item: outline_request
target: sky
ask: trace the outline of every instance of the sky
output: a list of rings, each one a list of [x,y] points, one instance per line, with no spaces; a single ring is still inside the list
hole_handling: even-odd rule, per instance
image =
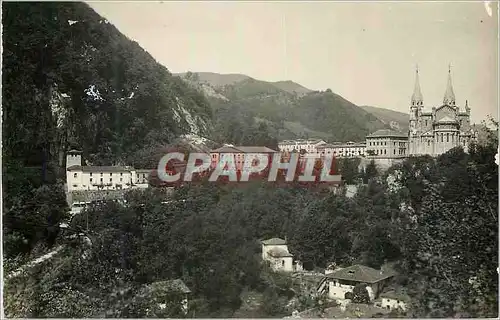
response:
[[[358,105],[370,105],[408,113],[415,79],[415,69],[418,64],[420,81],[426,109],[441,105],[446,87],[448,69],[450,64],[457,105],[464,107],[466,99],[471,109],[471,121],[477,123],[491,115],[498,119],[498,3],[492,1],[490,15],[483,1],[465,2],[287,2],[283,1],[269,2],[173,2],[86,2],[128,37],[136,41],[158,61],[173,73],[190,72],[240,73],[264,81],[291,80],[313,90],[329,89]]]

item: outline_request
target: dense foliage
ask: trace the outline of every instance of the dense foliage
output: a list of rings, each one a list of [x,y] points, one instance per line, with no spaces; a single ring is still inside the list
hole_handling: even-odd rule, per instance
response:
[[[72,147],[81,149],[86,160],[95,165],[127,164],[143,167],[151,165],[151,154],[181,134],[195,131],[206,132],[210,127],[211,108],[203,95],[185,84],[180,78],[173,76],[136,43],[128,39],[84,3],[2,3],[3,42],[2,87],[2,132],[2,161],[4,225],[3,230],[7,246],[5,251],[6,257],[19,260],[38,245],[50,247],[59,231],[59,224],[66,214],[63,180],[65,176],[64,167],[65,152]]]
[[[471,316],[495,316],[497,312],[497,272],[498,220],[497,167],[494,162],[496,147],[476,147],[467,155],[460,149],[454,149],[435,160],[431,158],[410,159],[388,171],[384,176],[377,174],[351,198],[333,194],[327,195],[297,186],[290,188],[277,188],[271,184],[252,181],[237,189],[231,185],[203,183],[181,187],[174,195],[175,202],[163,203],[168,198],[161,189],[130,192],[127,196],[128,203],[126,207],[111,203],[92,208],[72,220],[72,228],[87,233],[92,243],[87,247],[76,241],[63,258],[54,259],[44,270],[41,282],[24,288],[14,282],[8,283],[6,289],[8,314],[20,316],[77,316],[85,312],[95,315],[108,314],[123,315],[116,310],[129,310],[129,316],[146,316],[136,297],[146,284],[181,277],[193,292],[191,311],[198,317],[221,316],[230,317],[241,305],[240,295],[247,290],[260,291],[264,298],[261,311],[264,316],[286,315],[286,301],[295,294],[285,280],[269,280],[270,271],[261,265],[258,240],[277,236],[289,239],[291,250],[307,269],[322,267],[333,261],[340,265],[358,263],[378,268],[387,261],[396,261],[402,274],[398,281],[409,289],[412,297],[411,313],[416,316],[446,317],[464,314]],[[32,313],[23,310],[15,294],[24,296],[33,291],[53,295],[67,287],[63,307],[49,306],[36,299],[28,303]],[[423,198],[415,203],[413,191],[419,192],[418,185],[423,185]],[[128,292],[119,299],[106,299],[118,291]],[[366,299],[364,291],[358,290],[353,294],[361,301]],[[433,168],[428,175],[418,168]],[[173,304],[168,312],[176,312]]]
[[[40,165],[46,160],[61,165],[66,148],[73,145],[82,149],[85,158],[96,164],[134,163],[136,153],[149,146],[155,146],[167,143],[180,134],[196,131],[202,133],[208,131],[211,109],[204,96],[189,86],[158,63],[136,43],[128,39],[106,20],[84,3],[3,3],[3,85],[2,89],[4,160],[19,159],[25,163]]]

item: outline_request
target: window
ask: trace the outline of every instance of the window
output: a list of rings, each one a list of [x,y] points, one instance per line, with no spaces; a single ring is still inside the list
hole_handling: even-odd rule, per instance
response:
[[[92,177],[92,172],[90,172],[90,177]]]
[[[110,176],[112,176],[112,173],[110,173]]]
[[[112,182],[112,178],[111,177],[109,181],[110,181],[111,184]]]
[[[425,120],[425,126],[429,125],[428,124],[428,120]]]
[[[386,149],[384,149],[384,154],[386,154]]]
[[[103,178],[100,178],[101,185],[103,182]]]
[[[396,154],[396,150],[394,148],[393,153],[394,154]]]
[[[90,178],[90,182],[91,184],[93,179],[91,178]]]
[[[102,171],[100,174],[101,178],[103,175]]]
[[[123,180],[123,178],[120,178],[120,182],[124,181]]]
[[[449,142],[449,132],[448,134],[447,132],[446,137],[447,142]]]
[[[123,173],[120,173],[120,176],[123,176]]]
[[[427,146],[430,146],[430,140],[427,140]]]
[[[77,187],[78,185],[77,184],[73,184],[73,187]]]
[[[77,178],[77,173],[74,173],[74,178]]]
[[[282,266],[286,265],[285,264],[285,261],[283,259],[282,261]]]

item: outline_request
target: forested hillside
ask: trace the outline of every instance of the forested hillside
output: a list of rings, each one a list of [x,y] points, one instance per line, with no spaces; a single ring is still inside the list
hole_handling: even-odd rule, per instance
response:
[[[204,133],[210,128],[211,110],[205,98],[167,70],[137,44],[123,35],[104,18],[100,16],[84,3],[9,3],[3,3],[3,117],[4,161],[17,160],[24,164],[39,165],[46,161],[61,165],[64,150],[70,146],[77,147],[83,150],[85,158],[96,164],[109,164],[124,163],[141,165],[136,155],[145,149],[168,143],[174,138],[184,133]]]
[[[29,259],[28,255],[52,246],[59,232],[59,223],[68,215],[63,186],[65,178],[64,165],[65,151],[71,148],[81,149],[85,160],[95,165],[127,164],[142,168],[152,168],[158,164],[150,159],[157,156],[164,146],[178,141],[180,135],[188,133],[205,134],[211,127],[211,108],[204,96],[171,74],[136,43],[127,38],[105,19],[97,14],[87,4],[72,2],[48,2],[42,3],[2,2],[3,41],[2,106],[3,112],[2,149],[4,257],[21,260]]]
[[[310,90],[292,81],[267,82],[258,80],[242,75],[224,75],[212,73],[198,73],[189,72],[179,75],[189,83],[204,92],[215,110],[215,128],[222,128],[213,132],[221,132],[227,124],[226,120],[222,122],[218,112],[229,114],[236,121],[237,116],[243,111],[258,121],[266,123],[270,135],[279,139],[310,138],[322,138],[334,141],[363,141],[367,134],[381,128],[390,127],[389,122],[357,106],[328,89],[322,92]]]

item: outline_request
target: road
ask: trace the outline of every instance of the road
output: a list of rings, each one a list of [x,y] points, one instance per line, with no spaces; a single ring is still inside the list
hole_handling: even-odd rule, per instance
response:
[[[62,245],[57,247],[53,250],[46,254],[31,261],[12,272],[5,277],[6,280],[16,277],[20,275],[25,271],[41,263],[50,259],[59,253],[64,247],[64,245]]]

